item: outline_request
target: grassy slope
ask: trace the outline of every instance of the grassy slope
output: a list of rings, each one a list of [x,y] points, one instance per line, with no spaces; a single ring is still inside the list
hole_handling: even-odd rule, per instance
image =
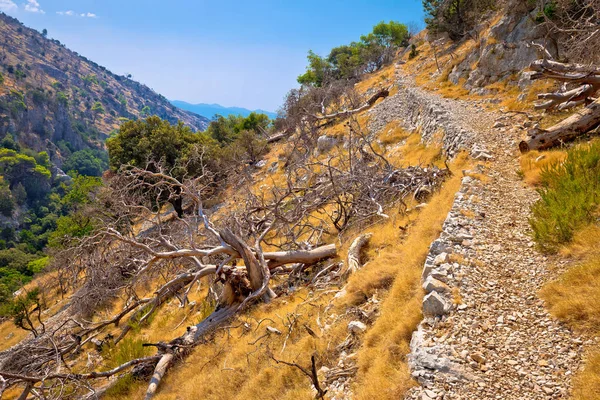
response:
[[[562,242],[558,248],[557,262],[567,262],[568,268],[558,279],[545,285],[539,294],[545,300],[550,311],[555,317],[563,321],[584,336],[591,337],[600,336],[600,225],[591,218],[586,221],[575,221],[573,217],[569,217],[574,232],[573,239],[569,242]],[[569,156],[573,157],[574,151],[558,150],[540,152],[532,152],[521,156],[521,169],[525,182],[534,186],[541,186],[546,180],[546,171],[554,165],[561,165]],[[592,347],[584,364],[584,368],[574,377],[572,397],[576,400],[590,400],[600,398],[600,349]],[[574,170],[574,176],[561,175],[562,184],[557,185],[557,202],[546,206],[557,210],[552,214],[542,213],[544,218],[561,215],[560,208],[568,206],[565,199],[578,198],[585,191],[590,193],[595,189],[587,184],[582,186],[569,183],[583,172],[590,175],[591,168],[584,171]],[[597,151],[594,159],[598,160],[600,146],[588,147]],[[596,186],[595,204],[598,204],[598,193],[600,182]],[[593,202],[594,195],[586,196],[588,201]],[[582,202],[578,202],[577,207],[588,207]],[[579,213],[569,212],[573,216]],[[596,168],[600,167],[597,163]]]
[[[311,354],[316,352],[322,365],[334,368],[339,360],[339,346],[347,337],[347,323],[355,318],[354,311],[374,306],[367,299],[376,298],[379,314],[360,345],[349,351],[358,368],[357,380],[354,389],[359,398],[385,398],[394,399],[412,384],[405,361],[411,333],[421,319],[421,303],[420,273],[430,244],[438,235],[460,184],[461,172],[468,162],[461,156],[452,165],[454,175],[423,209],[404,215],[395,210],[385,211],[392,217],[373,226],[354,230],[339,244],[344,255],[351,238],[363,232],[374,233],[366,255],[368,261],[364,268],[349,279],[345,296],[333,298],[340,288],[302,289],[290,296],[277,299],[271,304],[258,306],[247,316],[240,318],[249,324],[250,330],[233,323],[233,327],[216,334],[214,340],[195,349],[190,357],[167,376],[157,398],[172,399],[184,397],[227,398],[308,399],[313,397],[308,379],[296,369],[277,364],[267,357],[267,347],[280,359],[308,366]],[[379,147],[394,163],[405,165],[436,163],[443,165],[438,145],[424,146],[418,134],[406,132],[396,123],[391,123],[378,133]],[[133,337],[150,341],[174,336],[199,317],[191,316],[174,332],[170,328],[186,316],[174,306]],[[280,168],[273,173],[262,170],[255,175],[255,190],[264,190],[276,185],[285,184],[284,171]],[[145,390],[146,382],[128,383],[115,388],[110,398],[139,398]],[[394,69],[388,68],[357,86],[362,93],[374,85],[390,85]],[[286,153],[286,144],[277,144],[265,157],[268,166]],[[345,134],[345,127],[341,124],[327,129],[327,134],[338,137]],[[276,327],[285,334],[264,336],[266,324]],[[293,314],[299,317],[287,341],[287,324]],[[368,122],[368,116],[362,115],[356,118],[364,128]],[[304,326],[310,327],[319,337],[311,337]],[[235,193],[228,197],[235,203]],[[341,146],[331,152],[345,150]],[[406,231],[399,230],[398,226],[407,227]],[[257,321],[265,320],[258,328]]]

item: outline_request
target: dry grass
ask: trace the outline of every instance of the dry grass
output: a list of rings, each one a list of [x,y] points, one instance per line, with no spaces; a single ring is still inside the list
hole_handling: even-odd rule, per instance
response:
[[[5,350],[13,346],[21,341],[26,338],[29,334],[29,332],[18,328],[13,324],[12,320],[8,320],[0,323],[0,351]]]
[[[552,314],[569,325],[574,329],[591,336],[600,336],[600,226],[590,225],[577,233],[572,243],[561,250],[561,255],[569,257],[580,262],[575,266],[570,268],[555,281],[544,286],[540,293],[541,297],[545,300],[549,309]],[[582,370],[575,376],[573,382],[573,398],[579,400],[587,400],[598,399],[600,394],[600,350],[591,348]]]
[[[584,370],[576,375],[573,380],[573,387],[572,398],[575,400],[596,400],[600,398],[600,351],[592,351],[587,356]]]
[[[372,74],[367,75],[364,79],[357,83],[355,86],[356,91],[364,96],[368,90],[376,88],[387,88],[392,85],[395,81],[395,66],[393,63]]]
[[[419,165],[424,166],[434,164],[439,166],[443,166],[441,139],[441,134],[433,138],[432,143],[428,144],[423,143],[421,136],[417,131],[408,135],[405,140],[403,145],[396,149],[393,149],[388,155],[390,162],[391,162],[402,167],[415,166]]]
[[[371,397],[367,390],[378,391],[376,399],[392,398],[412,384],[404,359],[412,332],[421,318],[420,303],[422,296],[420,285],[420,273],[430,243],[437,237],[460,183],[460,171],[464,166],[466,157],[461,157],[453,167],[455,174],[433,198],[425,208],[405,215],[393,210],[385,210],[391,218],[361,231],[374,233],[366,254],[367,264],[348,280],[345,296],[332,299],[337,290],[313,291],[302,289],[288,296],[282,296],[271,303],[256,306],[249,315],[240,317],[250,325],[250,330],[234,320],[231,328],[218,332],[211,342],[198,346],[182,365],[176,366],[164,380],[157,399],[201,398],[214,399],[313,399],[309,380],[296,369],[274,363],[266,355],[267,346],[277,358],[308,366],[311,355],[316,352],[321,363],[329,367],[335,366],[339,360],[337,346],[347,337],[347,323],[354,317],[346,312],[375,295],[382,300],[380,316],[364,339],[363,347],[358,354],[358,384],[356,388],[359,398]],[[174,309],[154,319],[150,326],[141,330],[138,335],[149,341],[176,336],[179,332],[169,332],[168,328],[183,315]],[[122,390],[108,398],[141,398],[145,389],[146,382],[126,382],[126,392]],[[288,330],[286,326],[289,315],[298,315],[298,320],[283,350]],[[278,329],[284,334],[264,336],[267,324]],[[305,324],[318,334],[318,339],[306,333]],[[348,239],[341,246],[340,253],[347,251]],[[181,328],[196,321],[190,317]],[[327,312],[324,308],[333,302],[334,307]],[[322,323],[322,330],[317,323],[317,318]],[[264,322],[257,326],[257,322],[266,318]],[[382,386],[390,389],[382,392]],[[353,237],[358,231],[348,235]],[[368,385],[359,384],[368,381]]]
[[[436,92],[444,97],[452,99],[459,99],[471,97],[469,90],[465,89],[464,86],[465,80],[461,79],[457,85],[456,85],[449,81],[445,81],[440,83],[439,88]]]
[[[430,244],[440,233],[442,224],[453,202],[454,195],[460,186],[460,174],[456,173],[445,185],[441,192],[434,196],[411,227],[406,240],[398,247],[394,246],[380,251],[378,259],[369,263],[363,270],[371,270],[368,277],[357,274],[354,278],[361,280],[386,274],[388,269],[392,269],[395,274],[391,288],[381,305],[381,315],[366,335],[362,346],[358,353],[358,362],[359,370],[355,388],[355,399],[394,399],[401,398],[404,392],[414,384],[411,378],[405,358],[409,352],[409,344],[412,333],[421,319],[421,309],[422,291],[420,287],[420,277],[424,261]],[[457,161],[455,172],[461,169],[465,159]],[[347,289],[352,288],[350,281]],[[381,271],[379,275],[373,270]]]
[[[561,276],[558,280],[545,285],[541,292],[541,296],[547,303],[552,314],[578,329],[600,333],[600,258],[593,259],[571,268]]]
[[[385,126],[380,132],[377,136],[377,138],[381,144],[385,146],[397,144],[401,142],[411,135],[401,125],[399,121],[392,121]]]
[[[540,184],[541,180],[540,176],[543,169],[549,165],[554,163],[561,162],[565,159],[567,154],[566,151],[558,150],[543,151],[545,152],[531,151],[521,155],[519,160],[520,164],[520,172],[523,176],[523,180],[528,184],[532,186],[536,186]]]

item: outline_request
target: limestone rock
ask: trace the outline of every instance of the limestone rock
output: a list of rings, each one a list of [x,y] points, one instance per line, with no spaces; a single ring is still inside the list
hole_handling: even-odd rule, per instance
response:
[[[318,153],[325,153],[332,149],[337,143],[337,139],[334,138],[326,135],[321,135],[317,140],[317,149]]]
[[[436,292],[432,292],[425,296],[423,303],[423,314],[427,316],[441,316],[446,315],[450,311],[451,307],[450,303],[446,300],[443,296]]]
[[[429,276],[423,284],[423,288],[426,293],[436,292],[442,294],[451,292],[451,288],[445,283],[431,276]]]
[[[367,326],[363,323],[361,321],[353,320],[355,321],[351,321],[348,325],[348,331],[354,334],[359,334],[363,333],[367,330]]]

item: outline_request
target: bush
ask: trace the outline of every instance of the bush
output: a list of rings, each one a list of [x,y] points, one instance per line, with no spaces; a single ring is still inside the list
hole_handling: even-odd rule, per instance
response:
[[[559,246],[572,240],[574,232],[579,228],[594,221],[600,200],[600,140],[587,145],[580,145],[569,150],[566,160],[562,163],[552,163],[541,172],[541,183],[542,187],[539,191],[541,198],[532,208],[532,216],[530,223],[534,233],[534,237],[543,251],[554,252]]]
[[[11,217],[14,211],[15,207],[15,202],[11,192],[8,186],[0,186],[0,213],[7,217]]]
[[[98,150],[84,149],[86,150],[77,151],[71,154],[67,159],[63,166],[64,171],[67,172],[73,171],[86,176],[101,176],[104,171],[108,169],[108,155],[104,152]]]
[[[408,57],[410,58],[408,59],[412,59],[415,58],[418,54],[418,50],[417,52],[415,44],[411,44],[411,50]]]

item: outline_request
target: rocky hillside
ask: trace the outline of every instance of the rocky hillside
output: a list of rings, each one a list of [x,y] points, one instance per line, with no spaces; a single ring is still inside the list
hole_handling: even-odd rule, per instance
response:
[[[0,13],[0,136],[11,135],[23,145],[36,151],[46,150],[55,164],[61,165],[67,153],[88,148],[101,148],[103,142],[113,130],[117,129],[123,120],[140,118],[150,115],[157,115],[173,123],[179,120],[195,130],[203,130],[207,127],[208,119],[193,113],[179,109],[173,105],[165,98],[146,86],[123,76],[116,75],[105,68],[68,49],[57,40],[48,39],[46,35],[24,26],[18,20]]]

